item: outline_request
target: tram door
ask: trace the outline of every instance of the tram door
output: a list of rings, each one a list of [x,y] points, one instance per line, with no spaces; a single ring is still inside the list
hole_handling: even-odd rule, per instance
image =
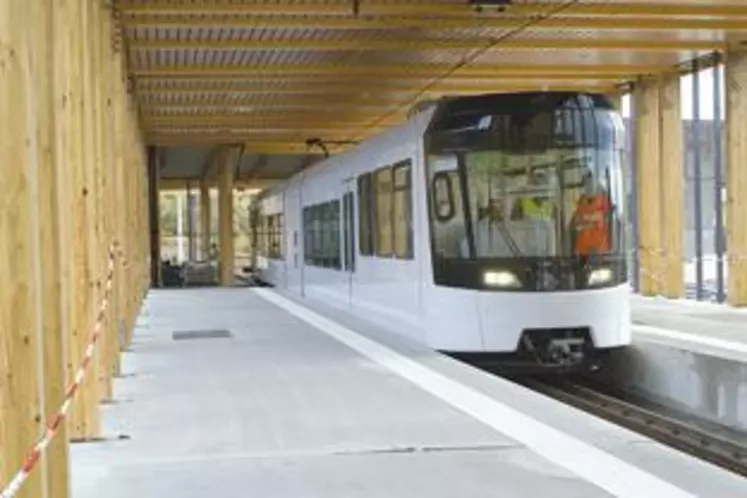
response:
[[[354,177],[343,180],[342,209],[341,223],[342,229],[341,245],[342,247],[342,267],[345,277],[345,284],[347,288],[348,305],[352,307],[353,299],[353,278],[355,270],[354,203],[354,196],[353,191]]]

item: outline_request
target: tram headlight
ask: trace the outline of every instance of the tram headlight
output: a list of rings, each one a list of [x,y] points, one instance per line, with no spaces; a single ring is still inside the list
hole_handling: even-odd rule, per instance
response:
[[[484,284],[489,286],[510,288],[521,287],[521,283],[514,273],[507,271],[488,271],[484,273],[483,278]]]
[[[590,272],[588,279],[588,285],[591,286],[603,285],[611,281],[613,277],[613,273],[611,269],[607,268],[599,268],[601,269],[596,269]]]

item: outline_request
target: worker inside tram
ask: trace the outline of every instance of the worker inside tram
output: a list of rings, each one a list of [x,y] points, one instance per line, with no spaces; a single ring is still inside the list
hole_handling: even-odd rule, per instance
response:
[[[473,153],[467,163],[472,212],[476,214],[473,225],[472,236],[477,257],[554,257],[573,256],[587,258],[610,253],[613,249],[611,244],[614,234],[615,216],[609,182],[604,180],[610,167],[592,168],[603,173],[599,179],[587,165],[577,160],[567,160],[540,167],[530,167],[524,175],[501,170],[499,153]],[[467,256],[468,244],[464,239],[461,245],[462,258]],[[488,167],[481,167],[479,162],[492,161]]]
[[[533,168],[527,176],[527,185],[528,191],[517,199],[513,206],[510,217],[511,220],[536,220],[549,221],[555,219],[557,212],[552,197],[547,193],[549,182],[547,171],[537,168]]]
[[[614,231],[612,215],[613,214],[611,200],[609,194],[603,190],[595,188],[595,183],[590,172],[584,174],[582,186],[583,190],[577,201],[569,227],[569,233],[571,237],[571,245],[575,254],[585,258],[592,258],[597,255],[608,254],[611,249],[611,239]]]

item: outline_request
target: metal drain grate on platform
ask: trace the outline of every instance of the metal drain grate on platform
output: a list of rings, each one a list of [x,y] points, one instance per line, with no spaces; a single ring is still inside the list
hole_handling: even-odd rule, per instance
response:
[[[184,340],[207,339],[221,339],[232,338],[230,331],[221,329],[216,330],[198,330],[178,331],[174,331],[172,335],[174,340]]]

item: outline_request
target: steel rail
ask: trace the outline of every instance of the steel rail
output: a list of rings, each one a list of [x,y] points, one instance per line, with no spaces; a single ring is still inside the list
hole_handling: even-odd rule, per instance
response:
[[[747,478],[747,444],[729,439],[721,435],[689,423],[601,392],[596,389],[563,379],[521,380],[521,383],[527,387],[615,423],[701,459],[717,465]]]

